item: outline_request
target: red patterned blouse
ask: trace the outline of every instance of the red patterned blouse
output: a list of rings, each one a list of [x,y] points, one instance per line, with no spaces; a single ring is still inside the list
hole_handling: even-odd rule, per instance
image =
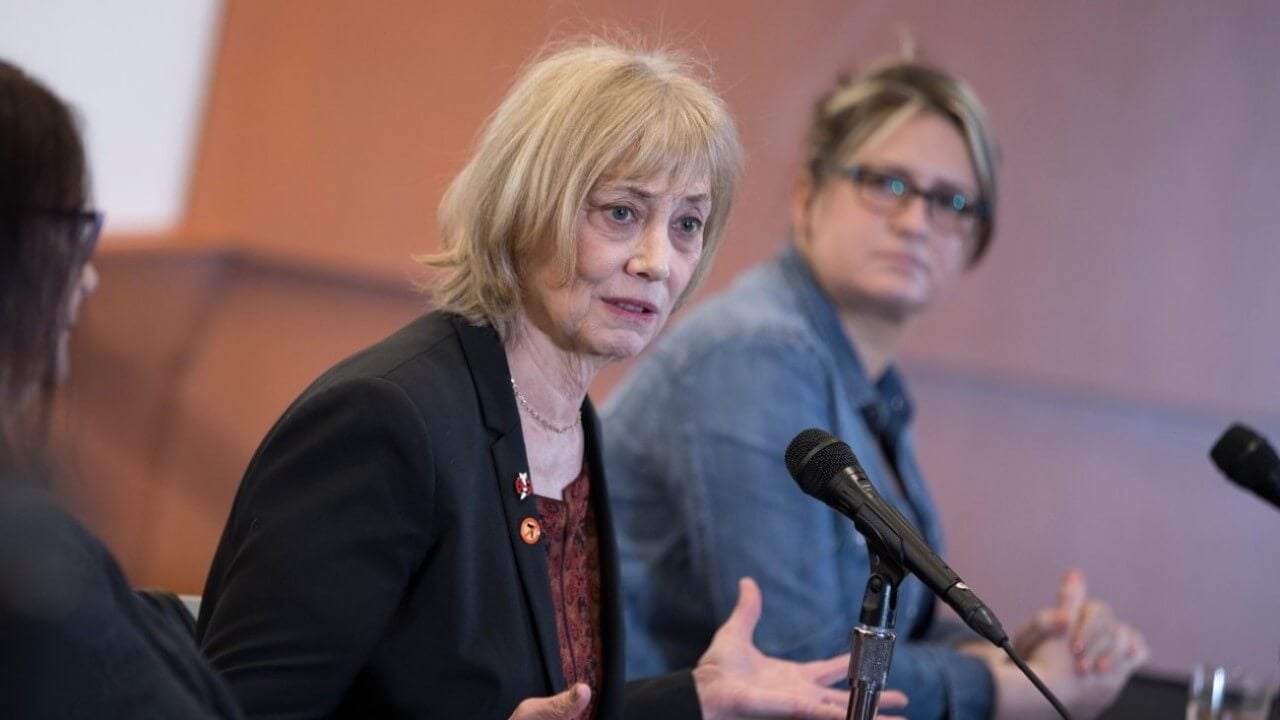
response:
[[[595,718],[602,679],[602,663],[603,652],[600,619],[600,573],[596,523],[590,500],[588,472],[584,466],[582,473],[563,490],[562,501],[536,496],[536,508],[542,520],[542,535],[547,551],[562,666],[567,686],[581,681],[592,687],[593,699],[584,718]]]

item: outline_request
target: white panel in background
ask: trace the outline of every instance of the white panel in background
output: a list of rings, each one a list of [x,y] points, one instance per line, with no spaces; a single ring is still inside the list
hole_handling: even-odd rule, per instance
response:
[[[74,107],[81,120],[88,151],[96,204],[107,212],[107,232],[161,232],[176,226],[184,212],[221,19],[221,0],[0,0],[0,58],[13,62],[45,83]]]

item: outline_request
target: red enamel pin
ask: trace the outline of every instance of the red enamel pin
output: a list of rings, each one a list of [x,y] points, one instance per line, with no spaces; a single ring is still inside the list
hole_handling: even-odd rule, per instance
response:
[[[525,500],[533,491],[533,487],[527,472],[522,472],[517,475],[514,484],[514,488],[519,500]]]

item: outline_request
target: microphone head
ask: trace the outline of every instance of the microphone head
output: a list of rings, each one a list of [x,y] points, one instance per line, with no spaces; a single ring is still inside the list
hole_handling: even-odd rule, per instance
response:
[[[1210,457],[1223,474],[1236,483],[1276,502],[1273,498],[1280,495],[1280,458],[1273,447],[1258,432],[1243,424],[1235,423],[1228,428],[1211,449]]]
[[[785,461],[789,472],[805,493],[825,501],[836,474],[846,467],[859,467],[856,457],[848,445],[824,430],[812,428],[801,432],[793,439],[786,450]]]
[[[1265,440],[1255,430],[1241,423],[1233,423],[1219,438],[1210,451],[1210,456],[1215,465],[1227,476],[1234,479],[1243,468],[1243,460],[1261,444],[1265,446]]]

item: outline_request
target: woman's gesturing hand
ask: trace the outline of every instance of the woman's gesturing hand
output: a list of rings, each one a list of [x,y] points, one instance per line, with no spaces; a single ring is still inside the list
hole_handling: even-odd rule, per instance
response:
[[[739,580],[739,601],[729,617],[719,629],[693,671],[694,678],[704,718],[708,720],[727,720],[740,717],[776,717],[844,720],[850,693],[829,687],[846,675],[849,659],[848,654],[812,662],[793,662],[767,656],[754,645],[753,634],[762,612],[762,598],[757,584],[750,577]],[[897,691],[885,691],[880,702],[884,708],[895,709],[906,705],[906,696]]]

